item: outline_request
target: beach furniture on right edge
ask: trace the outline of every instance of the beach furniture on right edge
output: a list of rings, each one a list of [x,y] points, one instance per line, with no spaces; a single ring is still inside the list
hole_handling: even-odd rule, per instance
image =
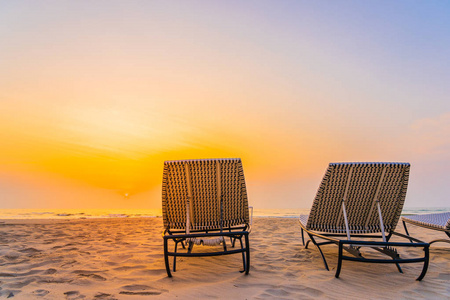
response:
[[[338,248],[338,262],[335,277],[339,277],[343,260],[371,263],[394,263],[402,274],[401,263],[410,263],[423,262],[422,272],[416,280],[422,280],[426,273],[429,261],[429,244],[394,231],[399,220],[406,194],[409,176],[410,164],[406,163],[330,163],[319,187],[309,215],[301,215],[299,221],[301,228],[303,245],[305,245],[304,236],[304,230],[310,238],[306,244],[306,249],[310,241],[317,246],[327,270],[329,270],[325,257],[320,246],[328,244],[336,244]],[[397,249],[404,247],[418,247],[423,248],[423,256],[415,258],[401,258]],[[370,247],[387,256],[366,258],[367,253],[360,251],[366,247]],[[415,242],[389,242],[393,235],[409,239]],[[347,252],[353,256],[343,255]]]
[[[242,254],[243,268],[242,272],[248,275],[250,266],[250,256],[249,235],[251,223],[249,219],[249,211],[245,181],[241,159],[237,158],[228,159],[204,159],[169,161],[164,162],[164,167],[162,189],[162,208],[164,227],[164,257],[167,275],[172,278],[169,263],[169,257],[173,257],[173,271],[176,272],[176,257],[192,257]],[[235,248],[236,240],[240,246]],[[169,241],[173,242],[169,248]],[[183,249],[179,249],[179,243]]]
[[[404,216],[402,218],[403,225],[406,233],[409,237],[409,233],[406,226],[406,223],[409,223],[413,225],[433,230],[441,231],[447,234],[448,237],[450,238],[450,212],[443,212],[445,213],[428,214]],[[430,245],[437,242],[443,242],[450,243],[450,239],[438,239],[429,242]]]

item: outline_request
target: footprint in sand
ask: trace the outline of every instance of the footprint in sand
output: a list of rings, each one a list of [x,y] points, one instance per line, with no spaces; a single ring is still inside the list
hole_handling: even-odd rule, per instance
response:
[[[159,290],[154,288],[146,285],[127,285],[122,287],[125,291],[122,291],[118,294],[129,295],[159,295],[163,292],[164,292],[168,291],[163,289]]]
[[[27,249],[19,250],[19,252],[31,255],[42,252],[43,251],[33,248],[25,248]]]
[[[265,293],[267,293],[274,296],[274,298],[289,297],[290,297],[291,293],[282,288],[275,288],[277,289],[270,288],[265,290]]]
[[[26,286],[32,282],[36,281],[34,280],[36,279],[33,278],[29,279],[19,280],[8,284],[8,287],[12,288],[16,288],[20,289]]]
[[[32,294],[36,296],[42,297],[48,294],[49,293],[51,293],[47,290],[41,289],[39,289],[32,292]]]
[[[0,296],[7,298],[12,298],[19,294],[22,291],[20,290],[13,290],[5,289],[0,292]]]
[[[69,292],[65,292],[64,295],[66,295],[66,299],[74,300],[79,299],[84,299],[86,296],[79,293],[79,291],[67,291]]]
[[[22,254],[19,252],[12,250],[9,250],[5,251],[0,251],[0,255],[4,257],[5,259],[10,261],[19,258]]]
[[[98,292],[94,297],[94,299],[109,300],[119,300],[113,296],[115,295],[104,293]]]
[[[58,271],[55,269],[52,268],[48,269],[46,271],[45,270],[43,274],[54,274]]]
[[[315,298],[318,297],[322,296],[324,293],[321,291],[317,289],[309,287],[301,286],[293,288],[291,287],[287,289],[291,291],[297,291],[307,295]]]
[[[103,277],[99,275],[95,274],[86,274],[80,273],[82,274],[78,274],[78,276],[83,277],[87,277],[91,278],[95,280],[102,281],[106,281],[106,278]]]

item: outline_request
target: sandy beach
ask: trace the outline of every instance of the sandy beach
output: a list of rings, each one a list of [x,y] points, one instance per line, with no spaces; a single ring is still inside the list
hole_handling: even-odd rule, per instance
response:
[[[173,299],[177,298],[190,299],[208,298],[225,299],[354,299],[362,297],[366,299],[447,299],[450,294],[450,247],[446,244],[433,244],[431,250],[431,260],[428,273],[421,283],[415,280],[422,268],[421,264],[402,265],[405,274],[400,274],[394,265],[368,264],[344,262],[340,279],[333,277],[337,259],[337,247],[330,245],[323,248],[332,271],[326,271],[318,252],[313,246],[305,250],[301,243],[300,228],[295,218],[255,218],[250,236],[251,254],[251,268],[248,277],[238,272],[242,263],[240,255],[200,258],[178,258],[174,278],[168,278],[164,268],[162,238],[162,218],[118,218],[113,219],[43,220],[2,220],[0,224],[0,298],[25,299]],[[410,226],[410,233],[420,239],[429,240],[446,237],[441,233]],[[417,250],[400,249],[403,256],[407,257]]]

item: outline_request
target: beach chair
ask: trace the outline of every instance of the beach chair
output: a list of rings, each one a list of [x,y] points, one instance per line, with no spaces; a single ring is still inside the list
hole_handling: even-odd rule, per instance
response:
[[[410,165],[406,163],[330,163],[319,187],[309,215],[301,215],[299,219],[303,243],[306,249],[311,241],[318,249],[322,257],[326,269],[330,270],[320,246],[328,244],[336,244],[338,248],[338,261],[335,276],[338,279],[341,269],[343,260],[371,263],[394,263],[402,274],[400,263],[408,263],[423,262],[422,272],[416,280],[420,280],[425,276],[429,261],[429,244],[394,231],[399,220],[406,194],[409,176]],[[423,257],[405,259],[401,258],[395,247],[418,247],[423,248],[424,253]],[[364,257],[362,251],[366,246],[383,254],[369,258]],[[393,235],[411,239],[417,243],[403,242],[389,242]],[[305,246],[304,230],[308,235],[310,239]],[[343,250],[352,255],[353,256],[345,256]]]
[[[242,164],[239,158],[231,159],[209,159],[168,161],[164,163],[162,190],[162,208],[164,227],[164,256],[167,275],[171,277],[169,262],[169,257],[173,257],[173,271],[176,272],[176,257],[187,257],[212,256],[235,254],[242,254],[243,266],[243,272],[249,274],[250,262],[249,231],[250,233],[249,211],[246,188]],[[168,241],[173,241],[173,251],[169,251]],[[178,252],[180,243],[184,250]],[[234,247],[237,240],[241,247]],[[219,250],[209,247],[202,246],[216,246]],[[226,245],[228,238],[230,244]]]
[[[403,216],[402,219],[403,225],[406,233],[409,237],[409,233],[407,229],[406,223],[409,223],[413,225],[433,230],[441,231],[445,233],[450,238],[450,212],[443,212],[445,213],[425,214],[419,215]],[[450,243],[450,239],[437,239],[429,242],[430,246],[432,243],[441,242]]]

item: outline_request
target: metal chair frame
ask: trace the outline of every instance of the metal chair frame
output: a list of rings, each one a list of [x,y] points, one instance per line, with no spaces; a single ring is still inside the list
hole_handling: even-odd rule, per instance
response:
[[[163,236],[164,240],[164,258],[167,275],[172,278],[172,275],[170,269],[169,257],[173,257],[173,272],[176,272],[176,257],[194,257],[217,256],[242,253],[243,268],[240,272],[248,275],[250,267],[250,258],[249,235],[250,229],[246,226],[242,227],[236,227],[224,228],[222,232],[218,229],[204,231],[194,230],[189,234],[187,234],[183,231],[169,231]],[[224,238],[223,245],[223,251],[209,252],[192,252],[194,244],[191,240],[188,244],[187,250],[184,243],[191,238],[202,238],[204,237],[229,237],[230,239],[231,247],[234,248],[236,240],[239,240],[240,248],[238,249],[228,250],[225,239]],[[173,253],[168,250],[168,240],[172,240],[175,244]],[[184,250],[185,248],[187,252],[178,252],[178,245],[180,242]]]
[[[347,240],[337,238],[339,237],[346,238],[346,234],[341,234],[319,233],[308,229],[299,221],[301,227],[302,241],[307,250],[310,241],[318,248],[326,269],[329,272],[329,268],[326,259],[320,246],[330,244],[334,244],[338,246],[338,263],[335,275],[337,279],[340,274],[343,260],[364,262],[367,263],[395,263],[400,273],[403,273],[399,263],[410,263],[423,262],[424,264],[421,273],[417,279],[419,281],[423,279],[427,271],[429,263],[429,244],[414,238],[395,232],[390,232],[386,238],[386,242],[360,240],[361,239],[367,239],[382,238],[382,235],[373,235],[369,234],[365,235],[361,234],[351,235],[359,240]],[[424,256],[420,258],[408,259],[401,259],[396,250],[391,247],[423,247]],[[362,247],[370,247],[391,257],[393,259],[372,259],[363,257],[359,249]],[[413,241],[416,243],[388,242],[393,235],[399,236]],[[304,234],[304,230],[310,238],[305,245]],[[343,249],[354,256],[354,257],[343,255]],[[316,242],[315,237],[325,240],[325,242]]]

